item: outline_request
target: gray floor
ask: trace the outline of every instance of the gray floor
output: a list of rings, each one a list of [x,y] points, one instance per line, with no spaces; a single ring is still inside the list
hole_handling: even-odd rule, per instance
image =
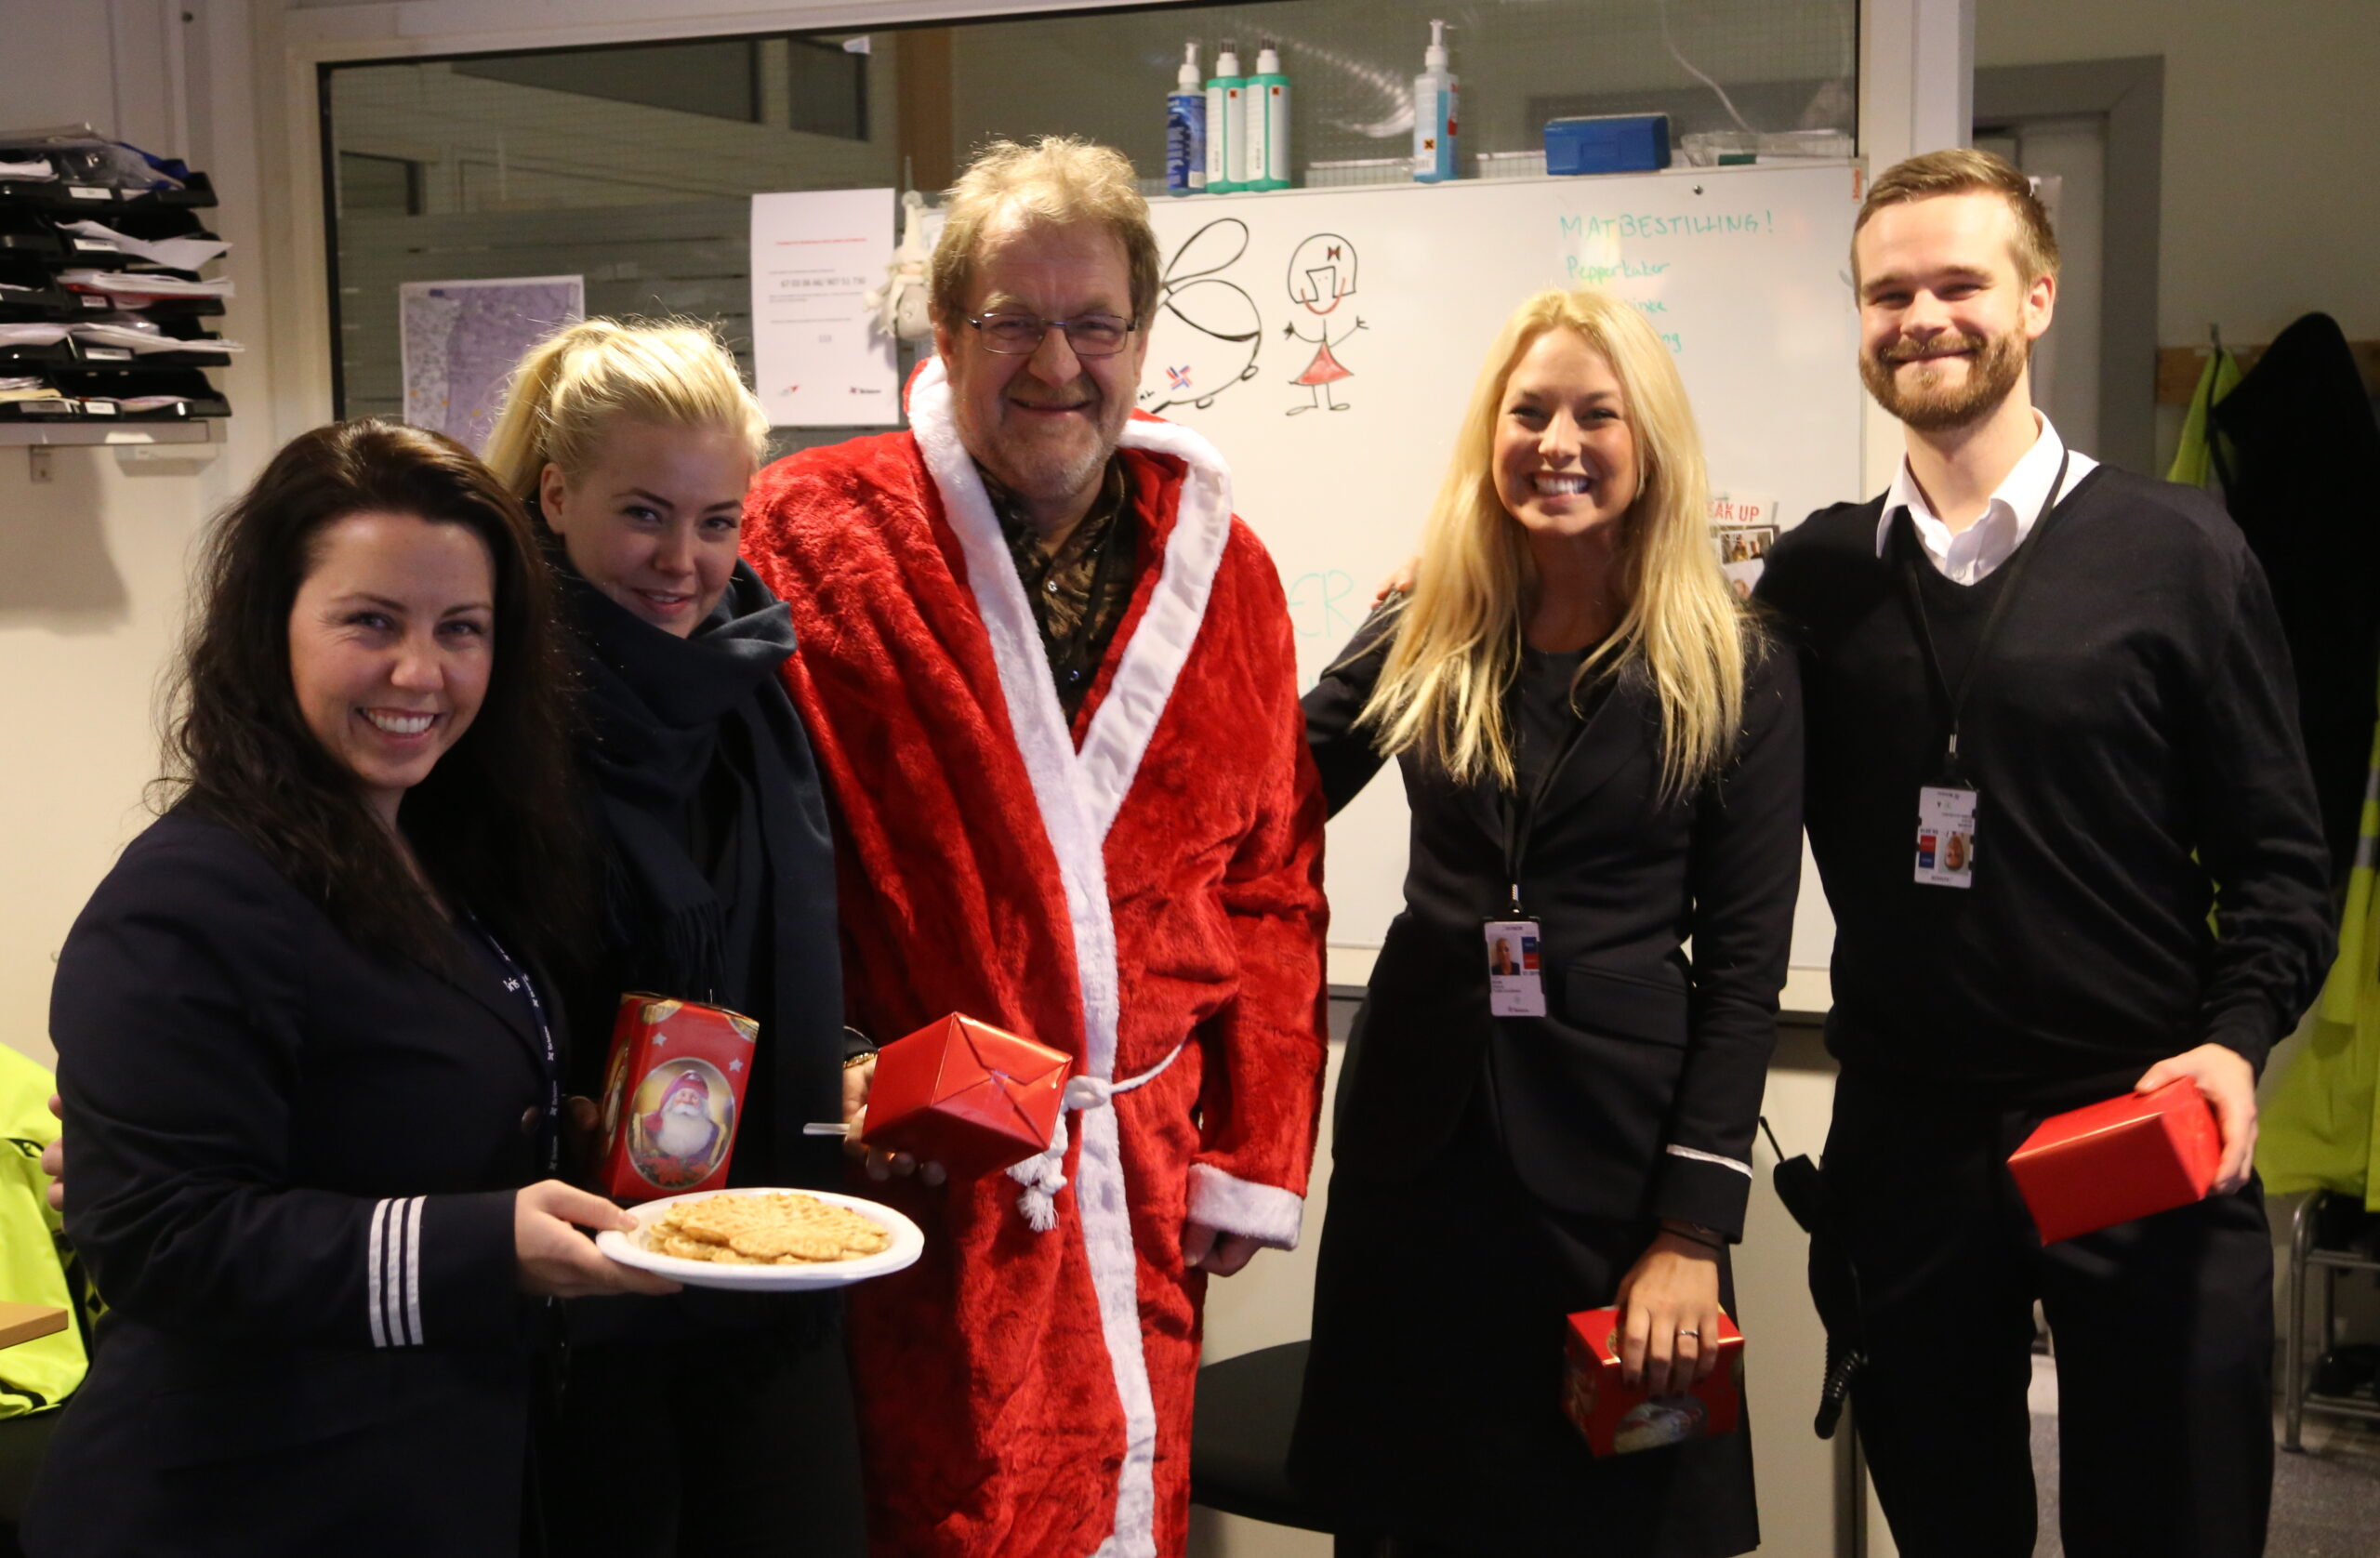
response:
[[[2268,1558],[2380,1558],[2380,1424],[2326,1419],[2308,1413],[2303,1426],[2304,1453],[2277,1452]],[[2064,1558],[2057,1532],[2056,1388],[2054,1368],[2047,1358],[2037,1358],[2032,1405],[2032,1442],[2040,1525],[2034,1558]]]

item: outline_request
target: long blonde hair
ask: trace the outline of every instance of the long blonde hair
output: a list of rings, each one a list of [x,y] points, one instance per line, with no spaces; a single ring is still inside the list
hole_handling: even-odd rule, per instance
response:
[[[1454,455],[1426,523],[1413,592],[1403,607],[1392,649],[1361,717],[1389,754],[1420,745],[1460,783],[1491,777],[1503,787],[1514,785],[1512,741],[1502,709],[1503,695],[1519,666],[1526,611],[1540,582],[1522,528],[1507,512],[1495,489],[1492,454],[1507,381],[1522,355],[1552,329],[1571,329],[1607,362],[1618,380],[1640,471],[1640,490],[1620,522],[1614,584],[1627,603],[1616,629],[1580,667],[1580,681],[1603,670],[1640,664],[1658,693],[1662,713],[1662,793],[1672,799],[1688,792],[1730,759],[1742,714],[1745,658],[1758,633],[1721,571],[1708,531],[1708,478],[1692,412],[1670,352],[1633,307],[1600,292],[1551,290],[1527,298],[1506,321],[1487,358],[1461,424]]]
[[[563,327],[531,348],[513,369],[502,411],[482,456],[508,489],[525,502],[536,498],[545,466],[557,465],[566,480],[575,481],[595,462],[606,429],[615,418],[726,430],[747,440],[756,467],[766,459],[770,429],[767,416],[745,382],[725,345],[708,326],[688,321],[628,322],[593,318]]]

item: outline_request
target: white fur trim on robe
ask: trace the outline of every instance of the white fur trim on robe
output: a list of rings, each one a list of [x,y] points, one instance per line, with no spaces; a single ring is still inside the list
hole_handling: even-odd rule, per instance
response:
[[[1209,1164],[1194,1164],[1189,1170],[1187,1217],[1192,1221],[1223,1232],[1243,1235],[1269,1248],[1288,1250],[1297,1247],[1302,1225],[1303,1197],[1280,1187],[1242,1180]]]
[[[1190,468],[1151,598],[1078,754],[1051,678],[1036,620],[976,466],[958,438],[946,370],[937,357],[919,373],[909,396],[912,429],[966,561],[970,587],[991,644],[1012,725],[1061,875],[1076,948],[1085,1045],[1084,1074],[1114,1081],[1117,1026],[1117,955],[1104,870],[1104,845],[1196,639],[1228,538],[1232,510],[1228,470],[1210,443],[1186,427],[1135,420],[1124,430],[1123,444],[1174,456]],[[1101,1106],[1082,1110],[1074,1191],[1127,1438],[1117,1494],[1116,1528],[1094,1558],[1154,1558],[1156,1417],[1140,1331],[1136,1265],[1115,1108]]]

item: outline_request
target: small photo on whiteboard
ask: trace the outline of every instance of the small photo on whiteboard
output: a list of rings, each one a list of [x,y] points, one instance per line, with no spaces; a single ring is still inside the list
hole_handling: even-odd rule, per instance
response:
[[[584,277],[575,275],[402,284],[399,288],[405,421],[442,432],[479,454],[492,430],[512,368],[528,348],[555,330],[585,318]]]

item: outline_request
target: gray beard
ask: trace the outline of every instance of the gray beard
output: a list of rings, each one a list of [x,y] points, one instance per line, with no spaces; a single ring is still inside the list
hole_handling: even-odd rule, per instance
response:
[[[994,469],[992,473],[1018,497],[1038,504],[1070,497],[1096,485],[1099,475],[1114,454],[1114,446],[1104,440],[1082,458],[1061,465],[1051,460],[1038,460],[1032,467],[1012,470]]]

